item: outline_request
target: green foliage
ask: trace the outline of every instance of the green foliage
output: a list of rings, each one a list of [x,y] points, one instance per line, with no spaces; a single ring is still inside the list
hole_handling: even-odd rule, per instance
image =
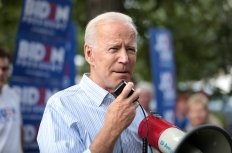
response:
[[[113,3],[124,3],[124,7],[121,11],[133,17],[136,23],[139,33],[138,59],[135,76],[147,80],[151,80],[151,73],[148,43],[148,29],[151,27],[166,27],[172,32],[174,43],[175,58],[177,75],[177,81],[196,80],[203,78],[207,79],[215,75],[220,71],[227,73],[232,65],[232,52],[230,51],[232,48],[232,0],[180,0],[176,1],[168,0],[120,0]],[[15,45],[15,39],[21,8],[21,1],[6,0],[0,2],[0,34],[0,45],[13,50]],[[73,6],[72,19],[76,22],[78,30],[77,40],[78,42],[78,53],[83,55],[84,31],[85,26],[89,17],[88,15],[90,11],[94,11],[95,7],[100,8],[96,6],[90,9],[88,5],[92,0],[73,0]],[[101,6],[103,10],[110,7],[102,7],[107,4],[100,0],[96,1]],[[86,65],[78,72],[82,73],[86,71],[88,66]]]
[[[0,10],[0,46],[3,47],[7,48],[12,52],[13,52],[15,44],[15,41],[18,24],[19,19],[21,10],[21,0],[16,1],[12,0],[5,0],[1,1]]]
[[[232,23],[230,19],[232,16],[232,6],[230,1],[225,0],[221,1],[213,0],[206,0],[202,1],[198,0],[181,0],[177,1],[163,0],[150,0],[146,1],[138,0],[127,0],[131,2],[127,9],[128,13],[135,18],[142,40],[139,57],[142,61],[139,62],[138,71],[141,75],[142,73],[147,80],[151,74],[144,69],[149,64],[148,43],[147,31],[149,27],[166,27],[171,31],[173,36],[177,75],[177,81],[195,80],[212,77],[222,70],[227,73],[232,64],[232,52],[230,52],[232,45]]]

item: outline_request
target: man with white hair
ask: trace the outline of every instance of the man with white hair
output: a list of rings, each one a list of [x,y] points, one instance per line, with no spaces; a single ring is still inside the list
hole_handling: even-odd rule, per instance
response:
[[[109,12],[100,15],[90,21],[86,27],[85,36],[84,52],[86,61],[90,64],[90,73],[84,74],[79,84],[73,86],[57,93],[48,100],[40,126],[37,139],[41,153],[112,153],[140,153],[142,150],[142,142],[137,133],[139,124],[144,117],[141,110],[135,102],[139,97],[140,92],[138,88],[131,96],[127,97],[134,86],[131,80],[135,65],[137,52],[137,31],[131,18],[121,13]],[[120,95],[116,99],[111,93],[115,86],[123,80],[128,82]]]
[[[148,114],[150,113],[154,113],[155,111],[156,105],[154,95],[154,89],[152,83],[145,81],[140,81],[137,85],[137,89],[138,87],[141,91],[139,97],[139,102],[143,107]]]

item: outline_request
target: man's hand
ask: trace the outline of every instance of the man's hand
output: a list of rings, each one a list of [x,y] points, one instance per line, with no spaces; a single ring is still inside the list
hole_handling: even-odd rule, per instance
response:
[[[111,103],[107,110],[103,127],[98,134],[91,145],[90,144],[90,149],[92,153],[105,153],[112,152],[115,143],[117,139],[120,135],[124,129],[125,129],[130,125],[134,118],[136,114],[136,111],[137,105],[135,102],[139,97],[140,90],[136,90],[129,98],[128,96],[130,92],[134,86],[132,82],[128,82],[127,84],[120,95]]]
[[[140,90],[136,90],[129,98],[128,96],[130,92],[134,86],[132,82],[129,82],[125,87],[122,92],[111,104],[108,108],[105,119],[104,126],[113,126],[113,131],[118,132],[119,134],[126,128],[130,125],[134,118],[135,117],[137,104],[135,102],[139,97]],[[117,125],[117,127],[114,126]]]

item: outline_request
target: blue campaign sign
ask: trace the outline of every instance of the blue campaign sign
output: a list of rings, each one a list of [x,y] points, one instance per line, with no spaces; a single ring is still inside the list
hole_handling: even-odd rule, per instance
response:
[[[76,52],[75,52],[77,47],[76,38],[76,34],[77,34],[75,25],[72,22],[69,27],[68,33],[69,33],[68,35],[70,39],[69,44],[70,45],[66,46],[68,49],[66,53],[65,58],[62,79],[60,83],[58,84],[62,85],[61,88],[65,88],[75,84],[76,71],[76,67],[74,61],[74,59]]]
[[[175,74],[175,68],[173,56],[173,51],[171,34],[167,29],[161,28],[152,28],[149,30],[150,40],[150,52],[151,58],[152,72],[153,80],[155,88],[157,104],[157,112],[161,115],[167,120],[173,123],[175,118],[174,111],[176,96]]]
[[[22,31],[31,32],[45,35],[54,36],[62,36],[66,33],[70,19],[71,10],[72,5],[70,0],[24,0],[23,2],[23,6],[19,27],[21,32]]]
[[[48,78],[54,76],[52,75],[56,75],[58,78],[63,72],[64,63],[65,57],[65,53],[66,53],[68,49],[65,45],[65,42],[60,41],[54,41],[54,39],[43,39],[39,36],[36,37],[30,33],[18,33],[18,37],[17,37],[15,54],[14,59],[14,68],[13,75],[31,76],[36,77],[44,77]]]
[[[51,96],[60,89],[49,85],[46,86],[42,85],[36,85],[31,82],[22,82],[24,83],[17,81],[11,81],[11,87],[15,90],[18,95],[20,95],[21,101],[21,109],[24,123],[25,122],[32,122],[30,123],[40,122],[44,109],[46,102],[50,96]]]
[[[25,153],[34,153],[39,152],[37,143],[36,138],[39,126],[47,99],[53,94],[58,91],[58,89],[50,86],[41,86],[35,85],[30,82],[27,83],[23,82],[23,83],[18,81],[18,82],[11,81],[12,87],[21,98],[21,109],[23,121],[24,137],[24,144],[23,148]]]
[[[10,80],[10,84],[21,97],[21,110],[23,119],[24,135],[24,153],[34,153],[39,152],[37,143],[36,138],[39,126],[47,99],[54,93],[60,90],[68,87],[74,85],[76,73],[75,69],[74,60],[76,48],[76,33],[75,26],[71,21],[66,35],[69,36],[62,41],[59,39],[48,39],[40,35],[36,35],[29,33],[25,33],[23,36],[22,33],[18,33],[18,38],[16,46],[16,50],[14,56],[13,67],[13,71],[12,76]]]
[[[71,46],[67,47],[70,48],[66,51],[68,51],[65,57],[64,78],[66,79],[64,83],[64,87],[70,86],[74,84],[75,84],[75,78],[77,74],[77,70],[76,68],[74,59],[76,54],[77,54],[77,42],[76,38],[77,32],[76,27],[78,26],[76,25],[72,22],[70,22],[68,32],[69,44]]]
[[[13,63],[14,67],[13,72],[13,79],[22,78],[22,77],[27,78],[35,78],[31,81],[34,83],[37,82],[37,84],[46,84],[44,85],[50,84],[51,86],[55,86],[60,88],[64,88],[74,84],[75,76],[76,75],[75,70],[74,59],[76,47],[76,43],[75,34],[76,33],[74,24],[70,23],[69,28],[69,33],[67,35],[69,39],[64,40],[56,39],[50,39],[49,37],[45,37],[38,35],[36,38],[34,34],[28,33],[18,33],[16,44],[16,48]]]
[[[35,153],[39,152],[36,137],[41,119],[47,99],[54,93],[75,84],[76,68],[74,63],[74,59],[76,52],[76,26],[70,20],[70,15],[72,6],[70,0],[24,0],[22,12],[18,30],[13,62],[13,69],[12,76],[10,80],[10,84],[21,97],[21,110],[23,119],[24,133],[24,153]]]

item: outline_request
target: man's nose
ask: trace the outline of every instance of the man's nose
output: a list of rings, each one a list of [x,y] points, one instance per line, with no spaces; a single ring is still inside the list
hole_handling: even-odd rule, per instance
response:
[[[120,54],[119,57],[119,62],[122,63],[127,63],[129,60],[128,53],[126,49],[124,48],[122,48],[119,53]]]

